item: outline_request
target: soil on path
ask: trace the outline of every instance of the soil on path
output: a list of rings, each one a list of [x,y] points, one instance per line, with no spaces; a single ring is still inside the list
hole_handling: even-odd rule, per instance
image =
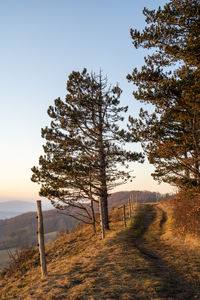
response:
[[[187,299],[200,299],[200,259],[199,254],[194,251],[190,251],[183,246],[179,247],[171,241],[166,241],[161,238],[163,233],[163,227],[167,219],[167,214],[163,209],[156,205],[142,205],[138,207],[135,221],[131,227],[128,233],[130,236],[127,240],[132,241],[132,247],[136,247],[140,251],[140,255],[150,264],[151,273],[160,279],[160,285],[157,289],[157,296],[160,299],[178,299],[182,300]]]
[[[111,226],[111,231],[106,233],[106,237],[102,242],[101,235],[94,236],[90,227],[85,227],[73,234],[60,237],[47,248],[48,276],[41,281],[39,265],[31,267],[24,273],[0,280],[0,299],[9,300],[13,299],[24,300],[51,300],[55,299],[82,300],[125,300],[132,299],[149,300],[153,299],[162,300],[166,299],[171,300],[200,299],[200,253],[188,250],[185,246],[177,246],[172,239],[164,239],[163,236],[168,222],[167,213],[160,205],[143,204],[137,206],[133,217],[129,222],[128,227],[122,230],[122,220],[121,211],[117,210],[112,213]]]

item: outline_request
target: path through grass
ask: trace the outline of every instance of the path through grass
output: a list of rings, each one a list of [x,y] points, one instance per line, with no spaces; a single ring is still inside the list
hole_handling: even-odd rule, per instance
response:
[[[17,276],[5,279],[0,281],[1,299],[35,299],[39,300],[58,299],[88,299],[92,300],[111,299],[158,299],[200,299],[200,286],[199,282],[200,276],[200,258],[196,253],[188,252],[187,249],[178,248],[167,240],[162,240],[163,228],[167,220],[166,212],[159,206],[149,204],[138,206],[135,212],[135,216],[126,229],[122,229],[120,221],[113,215],[118,213],[113,213],[111,226],[112,230],[108,232],[105,241],[95,237],[89,227],[85,227],[76,233],[66,236],[62,236],[49,246],[47,250],[48,270],[49,274],[47,278],[43,280],[40,279],[39,267],[35,266],[22,276]]]

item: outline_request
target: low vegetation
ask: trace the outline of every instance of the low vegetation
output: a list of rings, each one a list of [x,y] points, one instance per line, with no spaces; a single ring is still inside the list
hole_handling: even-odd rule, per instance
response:
[[[1,262],[1,250],[13,248],[17,248],[23,246],[37,245],[37,225],[36,212],[29,212],[31,213],[26,213],[13,218],[4,220],[0,220],[0,260]],[[73,218],[69,216],[65,215],[65,212],[60,213],[55,210],[43,211],[45,233],[47,242],[51,240],[55,236],[55,232],[58,232],[62,230],[68,230],[71,232],[77,225],[78,221]],[[136,201],[137,198],[138,202],[156,202],[156,195],[159,200],[163,195],[147,191],[125,191],[113,193],[109,198],[109,210],[116,206],[128,203],[128,199],[132,193]],[[4,255],[3,251],[2,255]]]
[[[195,236],[200,236],[200,197],[199,190],[198,192],[195,188],[187,190],[184,190],[178,194],[175,198],[172,203],[173,205],[173,214],[174,224],[175,226],[178,230],[178,232],[184,235],[189,234]]]
[[[141,204],[134,207],[134,214],[131,220],[129,218],[127,228],[123,228],[122,209],[115,208],[112,212],[110,225],[111,230],[107,232],[105,240],[101,240],[100,232],[95,236],[90,226],[83,225],[73,233],[67,234],[63,233],[53,242],[46,247],[48,275],[45,279],[41,279],[37,253],[27,257],[27,261],[23,261],[23,269],[19,265],[14,273],[5,272],[0,282],[1,294],[1,299],[49,299],[200,299],[200,274],[199,270],[200,260],[199,240],[195,238],[196,244],[192,243],[182,235],[178,236],[173,227],[172,206],[169,201],[155,204]]]
[[[27,272],[28,269],[39,264],[39,259],[36,257],[38,256],[37,252],[38,252],[36,248],[34,247],[26,247],[22,246],[20,249],[17,249],[13,252],[8,250],[9,260],[8,264],[6,267],[5,266],[1,272],[1,278],[14,276],[20,276]]]
[[[7,264],[9,260],[9,256],[8,251],[7,249],[3,250],[0,250],[0,269],[1,269]],[[11,248],[13,249],[9,249],[9,251],[14,252],[15,250],[15,248]]]
[[[39,157],[39,167],[33,167],[32,181],[41,184],[40,194],[48,198],[56,208],[63,209],[65,205],[84,211],[95,230],[96,223],[95,214],[95,203],[100,204],[102,228],[107,229],[105,239],[101,240],[101,235],[98,227],[96,236],[92,231],[91,226],[83,225],[73,233],[63,233],[53,242],[46,247],[48,277],[41,279],[38,252],[36,248],[22,248],[11,255],[10,264],[2,270],[0,283],[1,299],[46,299],[97,299],[200,299],[200,197],[200,104],[199,97],[200,91],[199,21],[200,3],[196,0],[170,0],[163,7],[156,10],[143,9],[147,24],[141,32],[134,28],[130,30],[133,45],[137,48],[149,49],[151,54],[144,58],[145,64],[139,69],[135,68],[126,78],[134,84],[133,96],[136,100],[152,105],[151,113],[141,108],[138,118],[129,115],[128,132],[116,122],[124,120],[121,112],[127,112],[127,107],[118,107],[121,91],[117,85],[110,89],[107,85],[107,78],[103,79],[101,75],[89,74],[85,68],[82,73],[73,71],[70,75],[67,84],[67,95],[65,101],[55,100],[55,106],[49,106],[48,113],[52,121],[50,126],[42,129],[42,136],[46,141],[44,148],[45,155]],[[122,212],[121,208],[113,210],[109,224],[108,215],[108,191],[118,184],[127,182],[131,177],[127,163],[134,161],[143,162],[143,154],[126,151],[124,146],[126,142],[140,142],[149,161],[156,169],[152,175],[154,179],[175,185],[180,193],[173,199],[159,203],[135,204],[133,216],[127,222],[128,226],[123,229]],[[17,232],[10,235],[0,227],[10,241],[15,241]],[[24,234],[30,236],[22,226],[18,233],[19,239]],[[91,207],[84,204],[79,200],[86,199],[91,202]],[[80,220],[72,209],[70,215]],[[51,225],[55,228],[47,232],[56,231],[54,219]],[[125,169],[117,169],[120,162]]]

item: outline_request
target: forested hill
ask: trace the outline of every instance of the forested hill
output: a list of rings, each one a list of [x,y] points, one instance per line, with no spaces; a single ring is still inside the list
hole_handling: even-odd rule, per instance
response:
[[[3,249],[17,247],[24,245],[28,245],[37,244],[37,225],[36,212],[30,212],[8,219],[4,220],[0,220],[0,249]],[[60,214],[55,210],[43,211],[45,233],[56,232],[63,230],[61,229],[71,231],[77,223],[74,219],[68,216]]]
[[[9,219],[4,220],[0,220],[0,249],[10,248],[17,247],[24,245],[37,244],[37,225],[36,212],[28,212],[20,215]],[[61,214],[55,210],[43,211],[44,219],[44,225],[45,233],[57,232],[63,230],[68,230],[70,231],[77,225],[77,221],[71,217]],[[127,204],[130,195],[133,195],[133,201],[142,203],[151,202],[156,202],[156,193],[145,191],[124,191],[113,193],[109,198],[109,209],[116,207],[123,204]],[[157,193],[157,199],[161,199],[162,195]],[[95,208],[98,210],[98,207]]]
[[[156,202],[163,199],[169,198],[171,196],[168,194],[162,194],[154,192],[146,191],[123,191],[119,192],[116,192],[110,195],[108,203],[109,208],[115,207],[120,205],[121,204],[128,204],[128,199],[129,199],[132,194],[133,196],[133,202],[144,203],[152,202]]]

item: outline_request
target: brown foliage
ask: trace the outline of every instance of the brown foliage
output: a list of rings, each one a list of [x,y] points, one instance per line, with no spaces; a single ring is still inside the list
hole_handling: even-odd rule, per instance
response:
[[[39,264],[39,257],[38,255],[38,260],[36,256],[34,261],[33,259],[33,256],[35,256],[37,249],[33,247],[27,247],[23,246],[19,249],[16,249],[14,253],[8,250],[9,252],[9,261],[8,266],[7,266],[1,270],[0,277],[2,278],[11,276],[15,274],[21,275],[23,274],[32,266],[33,262],[34,262],[35,266]]]
[[[180,192],[173,201],[173,219],[174,225],[177,231],[182,234],[190,233],[196,236],[200,234],[200,196],[199,192],[195,189],[191,189],[189,190]]]

